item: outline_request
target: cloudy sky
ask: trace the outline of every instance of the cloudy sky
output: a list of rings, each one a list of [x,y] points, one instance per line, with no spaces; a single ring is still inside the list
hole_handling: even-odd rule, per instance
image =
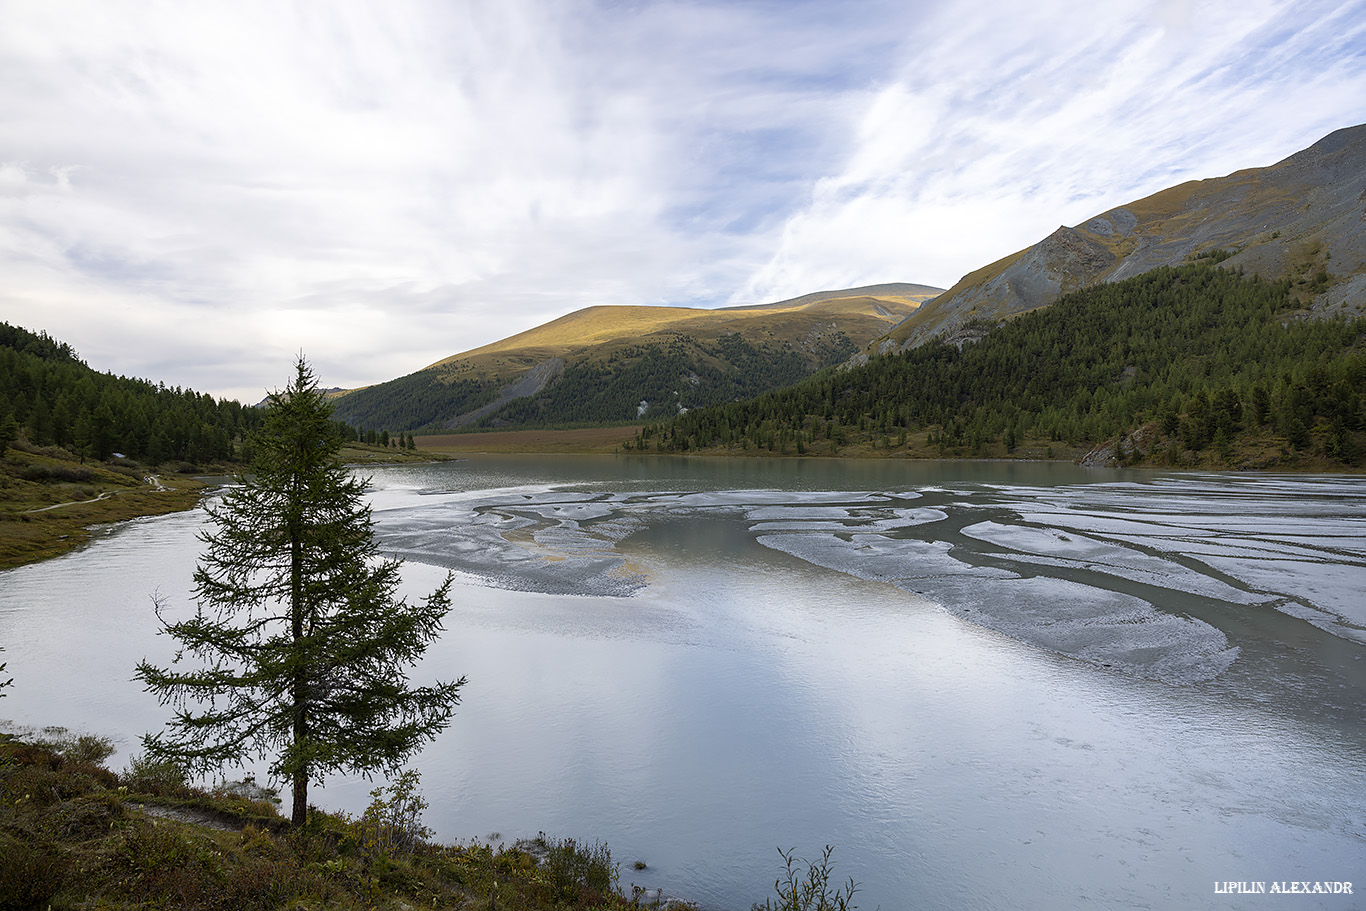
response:
[[[286,2],[0,0],[0,319],[68,340],[93,367],[254,402],[287,380],[292,356],[303,350],[327,385],[352,386],[387,380],[592,304],[662,304],[714,307],[892,280],[949,286],[965,273],[1101,211],[1180,182],[1273,163],[1338,128],[1366,121],[1366,0],[1157,0],[730,2],[602,0],[305,0]]]

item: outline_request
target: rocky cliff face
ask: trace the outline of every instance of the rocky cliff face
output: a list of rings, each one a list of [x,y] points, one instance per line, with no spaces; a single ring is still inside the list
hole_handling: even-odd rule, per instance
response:
[[[1269,167],[1239,171],[1225,177],[1188,182],[1099,215],[1076,227],[1062,227],[1035,245],[968,275],[944,294],[920,308],[872,347],[876,353],[892,353],[937,338],[956,339],[982,321],[994,321],[1052,303],[1062,294],[1099,282],[1125,279],[1164,265],[1176,265],[1204,255],[1270,279],[1289,277],[1319,312],[1366,306],[1366,124],[1334,132],[1311,147]]]

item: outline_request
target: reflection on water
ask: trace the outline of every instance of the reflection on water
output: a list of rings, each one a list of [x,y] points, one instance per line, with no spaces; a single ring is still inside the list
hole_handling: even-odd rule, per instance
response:
[[[630,880],[722,908],[744,908],[770,891],[782,846],[810,855],[834,843],[839,873],[864,882],[860,907],[1176,907],[1209,905],[1214,881],[1353,879],[1364,850],[1366,739],[1360,711],[1366,683],[1357,592],[1366,589],[1366,491],[1357,480],[1092,472],[1066,466],[812,461],[505,457],[376,470],[375,513],[385,546],[408,557],[406,585],[428,592],[448,567],[459,571],[456,607],[420,676],[469,675],[464,703],[450,730],[418,758],[432,826],[445,838],[548,832],[607,840]],[[168,660],[171,644],[151,634],[151,590],[183,601],[190,586],[198,514],[133,522],[79,554],[0,575],[0,633],[17,686],[0,708],[20,723],[56,723],[117,734],[126,750],[165,713],[130,680],[136,659]],[[335,779],[316,799],[359,811],[373,783]]]
[[[1226,671],[1238,655],[1212,613],[1280,611],[1353,641],[1366,642],[1366,607],[1359,595],[1366,580],[1366,525],[1359,482],[1330,479],[1288,480],[1194,476],[1129,480],[1046,466],[968,466],[979,478],[946,479],[944,464],[725,461],[715,484],[700,483],[702,460],[628,460],[623,477],[604,480],[598,473],[616,460],[568,460],[578,475],[569,483],[552,483],[542,461],[528,462],[528,484],[472,463],[433,475],[424,469],[394,470],[383,506],[385,546],[404,557],[469,573],[497,587],[568,594],[630,595],[650,586],[636,553],[646,553],[661,528],[683,522],[726,537],[729,556],[748,534],[760,544],[825,568],[892,584],[1030,644],[1100,665],[1172,683],[1206,681]],[[765,486],[735,487],[736,480]]]

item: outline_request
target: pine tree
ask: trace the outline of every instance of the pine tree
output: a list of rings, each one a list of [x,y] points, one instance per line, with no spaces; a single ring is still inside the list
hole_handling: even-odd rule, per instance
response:
[[[397,597],[400,562],[379,557],[370,509],[363,500],[368,481],[352,477],[339,461],[340,442],[327,402],[306,362],[300,357],[292,384],[272,396],[262,431],[255,440],[252,470],[207,510],[212,526],[200,535],[205,547],[194,576],[197,610],[189,620],[168,621],[157,603],[164,631],[180,642],[175,664],[192,655],[200,665],[183,671],[140,662],[136,674],[163,703],[177,706],[167,730],[143,737],[148,756],[177,762],[193,773],[209,772],[256,757],[274,756],[270,774],[291,782],[293,824],[306,822],[308,785],[344,768],[367,775],[379,770],[392,771],[448,725],[465,679],[412,688],[406,670],[439,634],[449,605],[450,577],[419,605]]]
[[[7,408],[0,404],[0,452],[16,440],[19,434],[19,427],[12,414]]]

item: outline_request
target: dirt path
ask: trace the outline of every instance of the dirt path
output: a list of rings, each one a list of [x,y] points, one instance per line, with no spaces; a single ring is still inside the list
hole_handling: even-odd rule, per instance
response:
[[[20,514],[32,514],[70,506],[94,503],[114,496],[118,491],[106,491],[91,499],[80,501],[71,501],[25,510]],[[145,482],[158,492],[165,492],[172,489],[163,484],[157,475],[149,475],[144,477]]]
[[[113,491],[107,491],[92,499],[81,501],[70,501],[27,510],[20,514],[29,514],[52,510],[68,506],[79,505],[97,502],[115,496]]]
[[[176,808],[131,802],[127,802],[126,806],[155,818],[170,819],[220,831],[241,831],[242,825],[229,825],[218,815],[210,812],[188,808]]]

